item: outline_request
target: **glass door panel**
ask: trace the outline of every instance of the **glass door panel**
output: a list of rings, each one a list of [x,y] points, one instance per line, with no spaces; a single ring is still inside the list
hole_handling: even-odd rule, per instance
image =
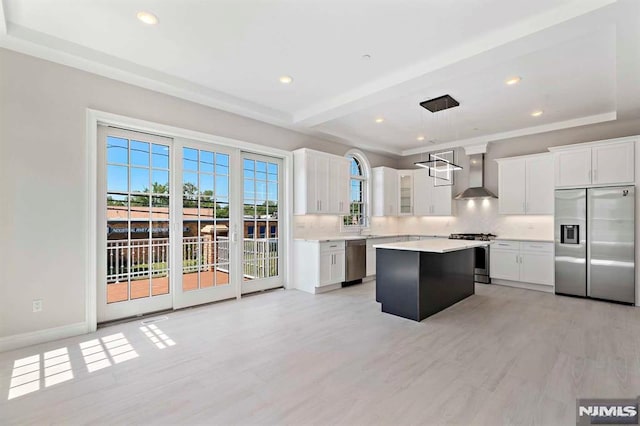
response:
[[[172,306],[169,278],[170,272],[170,238],[169,179],[170,173],[169,160],[171,139],[110,128],[100,127],[101,161],[105,166],[105,201],[102,208],[106,224],[106,261],[104,272],[104,283],[99,291],[98,318],[100,322],[167,309]]]
[[[181,189],[182,241],[180,253],[182,266],[181,283],[181,294],[177,295],[177,306],[186,306],[236,297],[236,288],[233,284],[232,276],[233,250],[230,250],[230,235],[231,231],[230,212],[230,163],[233,153],[220,147],[190,143],[181,147],[182,167]]]
[[[282,260],[280,253],[281,242],[280,229],[280,221],[278,213],[281,199],[282,181],[282,160],[274,158],[246,153],[242,157],[243,173],[243,222],[242,257],[243,274],[242,293],[280,287],[284,284],[281,276]]]

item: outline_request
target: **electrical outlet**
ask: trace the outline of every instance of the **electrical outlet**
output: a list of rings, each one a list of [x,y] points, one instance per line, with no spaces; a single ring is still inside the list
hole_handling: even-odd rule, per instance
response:
[[[33,312],[41,312],[43,308],[43,303],[42,299],[36,299],[32,301],[32,304]]]

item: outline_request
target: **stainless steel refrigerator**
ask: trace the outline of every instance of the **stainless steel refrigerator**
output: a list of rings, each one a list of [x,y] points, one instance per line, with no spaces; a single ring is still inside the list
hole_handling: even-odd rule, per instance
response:
[[[619,186],[614,187],[556,190],[555,195],[555,293],[595,298],[627,303],[635,303],[635,186]]]

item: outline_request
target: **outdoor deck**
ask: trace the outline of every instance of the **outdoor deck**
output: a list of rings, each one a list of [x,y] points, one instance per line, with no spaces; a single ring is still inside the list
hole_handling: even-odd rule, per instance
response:
[[[206,288],[228,284],[229,280],[229,273],[222,271],[204,271],[200,273],[200,288]],[[107,303],[119,302],[128,300],[127,281],[107,285]],[[131,281],[131,300],[136,299],[149,297],[149,280],[145,280]],[[155,296],[169,293],[169,277],[161,277],[153,278],[151,284],[151,293]],[[188,291],[198,289],[198,273],[194,273],[183,274],[183,291]]]

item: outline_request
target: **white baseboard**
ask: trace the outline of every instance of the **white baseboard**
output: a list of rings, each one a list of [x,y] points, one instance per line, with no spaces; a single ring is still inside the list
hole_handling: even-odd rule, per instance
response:
[[[336,290],[342,288],[342,283],[337,283],[333,284],[320,287],[315,287],[314,289],[314,293],[317,294],[325,293],[327,292]]]
[[[0,338],[0,352],[2,352],[46,342],[84,334],[90,332],[89,328],[86,322],[82,322],[63,326],[41,330],[15,335]]]
[[[513,281],[497,279],[492,279],[492,284],[494,284],[512,287],[533,290],[551,293],[554,293],[554,286],[545,285]]]

